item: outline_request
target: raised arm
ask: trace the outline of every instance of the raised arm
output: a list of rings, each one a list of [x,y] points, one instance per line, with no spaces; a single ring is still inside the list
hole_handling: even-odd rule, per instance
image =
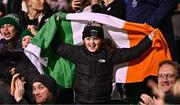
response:
[[[139,57],[145,53],[152,45],[152,40],[155,30],[153,31],[147,36],[139,42],[136,46],[129,48],[120,48],[116,49],[116,50],[112,56],[113,56],[114,63],[117,64],[130,61],[135,59]]]

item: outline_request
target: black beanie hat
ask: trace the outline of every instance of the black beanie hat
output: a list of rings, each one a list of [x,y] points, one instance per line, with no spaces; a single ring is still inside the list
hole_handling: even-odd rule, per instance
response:
[[[84,41],[84,38],[89,37],[97,37],[103,39],[104,39],[104,32],[101,24],[100,24],[96,22],[92,22],[94,23],[90,23],[86,26],[85,27],[83,31],[83,34],[82,38]]]
[[[38,82],[42,83],[43,85],[47,87],[50,92],[50,94],[51,92],[53,96],[55,96],[57,92],[57,84],[55,80],[50,76],[46,75],[39,75],[37,76],[33,79],[32,84],[33,86],[33,83]]]

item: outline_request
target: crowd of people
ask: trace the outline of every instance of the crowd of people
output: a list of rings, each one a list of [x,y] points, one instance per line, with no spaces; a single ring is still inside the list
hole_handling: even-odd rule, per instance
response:
[[[70,104],[101,103],[101,104],[110,103],[128,104],[153,105],[177,104],[180,103],[180,82],[179,75],[180,68],[178,63],[180,63],[180,48],[176,45],[179,43],[180,35],[179,29],[180,27],[179,13],[180,7],[180,0],[1,0],[0,3],[0,104]],[[104,31],[102,24],[90,21],[84,28],[82,32],[82,37],[83,45],[69,45],[62,42],[52,46],[53,51],[59,58],[62,57],[72,61],[75,65],[75,80],[72,88],[63,89],[58,87],[56,82],[52,76],[40,74],[34,65],[25,54],[24,50],[33,38],[55,12],[75,13],[84,12],[92,12],[110,15],[130,22],[145,23],[155,28],[160,29],[163,34],[171,53],[172,60],[163,60],[159,65],[157,76],[149,77],[145,78],[143,82],[127,84],[115,82],[119,93],[118,101],[113,101],[112,96],[112,86],[114,65],[134,60],[142,55],[151,47],[155,29],[151,32],[135,46],[130,48],[117,48],[111,40],[105,38]]]

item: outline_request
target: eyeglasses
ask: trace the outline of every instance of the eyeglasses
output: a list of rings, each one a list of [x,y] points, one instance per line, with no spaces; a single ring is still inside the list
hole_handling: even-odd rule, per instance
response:
[[[158,77],[161,78],[172,78],[176,76],[175,74],[159,74]]]

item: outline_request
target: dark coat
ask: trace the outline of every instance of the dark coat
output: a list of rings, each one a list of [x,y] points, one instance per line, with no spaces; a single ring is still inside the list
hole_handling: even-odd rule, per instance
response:
[[[34,103],[34,101],[32,97],[33,97],[32,94],[32,90],[31,83],[34,77],[40,74],[36,68],[27,57],[23,52],[22,57],[17,63],[15,67],[16,68],[16,72],[17,72],[21,74],[21,76],[23,76],[26,82],[25,87],[25,93],[24,98],[30,103]]]
[[[121,19],[125,19],[125,14],[126,10],[124,1],[122,0],[112,0],[114,1],[110,3],[110,4],[106,6],[105,7],[104,2],[102,2],[102,6],[98,4],[93,5],[92,8],[92,12],[95,12],[107,14],[118,18]]]
[[[33,100],[32,99],[32,93],[31,84],[30,84],[34,77],[38,75],[39,75],[39,73],[37,69],[36,68],[27,57],[23,51],[22,49],[17,49],[11,50],[5,47],[6,48],[0,48],[0,65],[4,65],[5,65],[5,69],[6,69],[8,73],[9,71],[7,70],[9,70],[13,67],[17,68],[16,69],[17,74],[18,73],[20,73],[21,76],[23,76],[26,82],[25,87],[26,91],[25,92],[25,97],[29,103],[33,103],[35,101]],[[8,82],[9,81],[11,81],[9,77],[4,76],[4,78],[9,78]],[[3,69],[2,66],[0,68],[1,71]]]
[[[24,30],[25,29],[26,29],[28,25],[33,25],[37,26],[37,30],[40,30],[44,24],[49,20],[47,19],[55,13],[50,9],[50,8],[47,4],[44,11],[43,10],[43,15],[41,19],[40,20],[39,22],[38,19],[30,20],[29,19],[27,15],[28,14],[22,11],[18,13],[20,14],[18,14],[20,18],[20,23]]]
[[[9,90],[10,89],[5,88],[8,86],[5,84],[0,83],[0,104],[15,104],[16,102],[13,96],[10,95]]]
[[[11,77],[12,79],[10,72],[8,70],[12,67],[8,65],[6,65],[0,62],[0,104],[15,104],[16,102],[13,96],[12,97],[9,92],[11,81]]]
[[[114,65],[132,60],[138,57],[144,53],[151,46],[152,42],[148,37],[145,37],[137,46],[130,48],[116,48],[113,52],[109,52],[104,48],[94,53],[90,53],[83,45],[79,46],[73,46],[62,44],[61,44],[56,48],[54,48],[56,54],[60,56],[68,59],[75,63],[76,67],[75,76],[75,85],[74,83],[75,97],[76,101],[82,103],[106,103],[110,102],[112,86],[112,82],[113,70]]]
[[[146,23],[154,27],[155,28],[159,28],[163,34],[165,38],[170,49],[171,54],[174,60],[176,60],[176,56],[174,47],[175,45],[175,40],[173,32],[172,24],[171,20],[171,16],[176,6],[176,0],[127,0],[126,9],[126,20],[132,22],[142,23]]]

